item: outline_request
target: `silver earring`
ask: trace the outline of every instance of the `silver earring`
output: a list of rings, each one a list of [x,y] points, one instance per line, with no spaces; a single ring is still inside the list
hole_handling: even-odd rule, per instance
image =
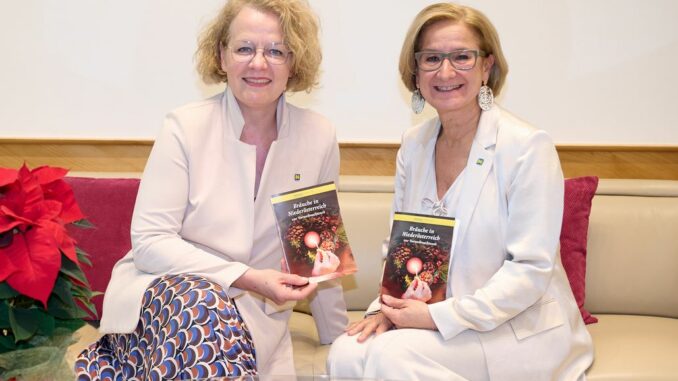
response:
[[[479,107],[483,110],[486,111],[490,110],[493,104],[494,99],[492,89],[483,82],[480,91],[477,98]]]
[[[421,113],[423,109],[425,104],[425,100],[421,94],[419,89],[415,89],[415,90],[412,95],[411,102],[411,107],[413,111],[416,115]]]

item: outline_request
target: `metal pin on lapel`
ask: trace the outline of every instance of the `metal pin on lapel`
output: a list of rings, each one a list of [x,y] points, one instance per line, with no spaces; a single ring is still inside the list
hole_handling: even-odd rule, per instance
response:
[[[301,174],[297,173],[295,173],[294,176],[294,180],[296,181],[300,181],[301,177]]]
[[[481,166],[483,165],[484,161],[484,159],[482,158],[478,158],[476,162],[476,165]]]

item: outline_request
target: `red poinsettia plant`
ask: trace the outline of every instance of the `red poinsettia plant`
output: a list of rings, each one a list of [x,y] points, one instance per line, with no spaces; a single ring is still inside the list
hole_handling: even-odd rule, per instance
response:
[[[76,243],[69,235],[66,226],[72,224],[84,227],[90,226],[77,204],[71,186],[63,180],[67,169],[45,166],[31,170],[24,164],[19,170],[0,168],[0,354],[11,351],[44,345],[44,341],[62,328],[72,332],[83,325],[83,318],[97,314],[91,300],[94,295],[81,268],[82,264],[91,265],[86,254],[76,247]]]

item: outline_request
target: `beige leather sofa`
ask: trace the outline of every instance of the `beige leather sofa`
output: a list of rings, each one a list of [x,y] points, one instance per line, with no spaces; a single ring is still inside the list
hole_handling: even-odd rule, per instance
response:
[[[595,348],[595,361],[587,374],[589,380],[678,380],[678,181],[632,180],[612,180],[602,179],[593,202],[589,228],[587,277],[586,282],[586,308],[599,319],[598,323],[587,326],[593,336]],[[340,204],[349,239],[359,267],[359,273],[343,279],[346,300],[351,320],[360,319],[365,309],[377,294],[381,270],[382,242],[388,234],[393,182],[391,177],[358,177],[344,176],[340,184]],[[299,375],[316,375],[325,373],[325,360],[330,346],[320,346],[312,317],[308,315],[306,306],[301,302],[290,322],[295,354],[295,365]],[[80,349],[97,337],[97,331],[88,325],[80,330],[81,340],[70,348],[68,355],[71,361]]]

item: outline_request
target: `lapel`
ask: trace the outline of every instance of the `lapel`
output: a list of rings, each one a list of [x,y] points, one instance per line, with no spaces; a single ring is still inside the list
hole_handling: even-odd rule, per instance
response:
[[[465,171],[459,203],[457,207],[456,219],[458,220],[459,226],[455,239],[455,246],[462,245],[482,191],[483,187],[494,164],[494,147],[496,143],[498,124],[500,113],[499,107],[495,105],[490,110],[482,112],[479,122],[479,126],[470,151]]]
[[[413,145],[412,152],[407,155],[413,158],[407,171],[409,177],[406,188],[407,200],[404,204],[405,211],[417,211],[421,206],[421,201],[424,196],[424,191],[423,187],[430,172],[434,170],[431,158],[435,148],[436,138],[441,127],[440,119],[434,118],[425,124],[416,138],[417,144]]]

